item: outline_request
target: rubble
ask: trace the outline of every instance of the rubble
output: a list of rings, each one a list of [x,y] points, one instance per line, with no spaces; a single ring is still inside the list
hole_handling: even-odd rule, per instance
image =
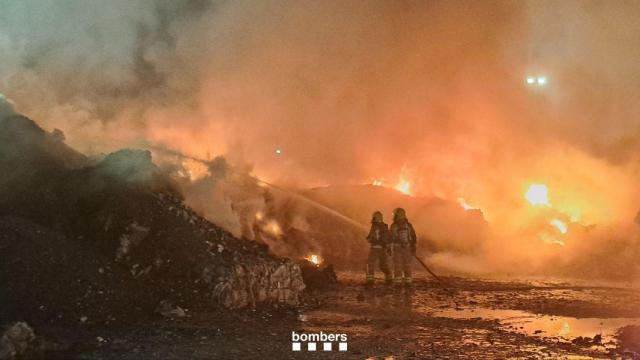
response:
[[[216,309],[220,307],[235,309],[263,304],[298,306],[304,285],[300,267],[292,261],[271,255],[264,245],[245,239],[239,239],[208,221],[185,205],[169,179],[152,163],[150,152],[140,150],[121,150],[93,163],[62,143],[64,137],[46,133],[30,120],[19,115],[0,120],[0,172],[12,175],[0,180],[0,256],[10,260],[0,262],[0,271],[5,278],[0,296],[0,321],[26,319],[31,322],[74,321],[89,319],[93,322],[133,321],[141,316],[151,316],[162,299],[179,306],[170,309]]]
[[[180,318],[187,317],[186,311],[179,306],[175,306],[168,301],[164,300],[160,302],[160,303],[156,311],[158,313],[165,317],[176,317]]]
[[[16,322],[7,329],[0,338],[0,360],[27,359],[35,359],[42,358],[43,354],[43,350],[41,344],[40,345],[32,328],[24,322]]]
[[[619,349],[625,352],[631,353],[635,356],[640,353],[640,326],[636,325],[629,325],[618,330],[617,336],[616,336],[620,343]]]
[[[318,265],[304,259],[299,261],[298,262],[302,273],[302,277],[306,286],[310,289],[326,289],[331,285],[337,283],[337,276],[333,266],[329,264]]]

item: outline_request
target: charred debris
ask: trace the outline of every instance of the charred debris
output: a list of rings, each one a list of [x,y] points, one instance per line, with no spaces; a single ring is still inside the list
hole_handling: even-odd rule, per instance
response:
[[[312,288],[321,288],[324,280],[336,281],[330,269],[320,273],[315,265],[272,256],[265,244],[237,238],[200,216],[187,206],[171,180],[153,163],[150,152],[139,150],[120,150],[97,161],[92,161],[66,145],[60,131],[46,132],[29,118],[13,115],[0,120],[0,273],[2,284],[0,291],[0,318],[3,322],[26,321],[30,324],[60,322],[109,324],[154,316],[189,316],[189,311],[213,309],[239,309],[265,305],[277,307],[294,307],[300,304],[304,284],[303,275],[310,280]]]

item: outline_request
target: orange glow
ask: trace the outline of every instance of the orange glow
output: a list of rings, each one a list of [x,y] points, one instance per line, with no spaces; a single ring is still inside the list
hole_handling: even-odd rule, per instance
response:
[[[478,208],[469,204],[464,198],[460,197],[459,196],[458,201],[459,205],[465,210],[473,210]]]
[[[539,235],[539,239],[546,243],[551,244],[562,246],[565,246],[565,242],[549,234],[545,233]]]
[[[548,197],[548,187],[544,184],[531,184],[527,190],[524,196],[527,201],[532,205],[536,206],[540,205],[545,206],[551,206]]]
[[[271,235],[278,236],[282,235],[282,230],[280,226],[277,221],[273,220],[271,220],[267,222],[267,224],[262,228],[267,232],[271,234]]]
[[[209,171],[207,167],[201,162],[190,159],[187,159],[182,162],[182,164],[185,170],[184,176],[188,177],[191,181],[195,181],[203,178],[209,175]]]
[[[396,190],[406,195],[411,195],[411,185],[406,179],[402,178],[401,178],[395,187]]]
[[[29,21],[14,21],[25,28],[2,33],[3,65],[0,90],[56,140],[61,129],[67,145],[89,156],[86,164],[94,166],[105,154],[124,148],[149,150],[162,176],[148,183],[154,192],[173,192],[198,213],[235,236],[267,242],[273,254],[298,259],[320,253],[338,268],[357,266],[367,248],[361,228],[378,209],[390,223],[392,208],[404,208],[420,239],[419,246],[438,269],[455,274],[463,267],[475,276],[517,271],[550,270],[557,263],[568,269],[577,269],[571,261],[604,266],[604,259],[634,259],[640,256],[640,190],[637,184],[640,173],[639,88],[636,77],[640,63],[632,60],[637,50],[627,44],[640,35],[635,11],[607,7],[607,12],[577,3],[556,9],[545,2],[503,2],[495,6],[483,2],[415,1],[409,6],[399,1],[314,2],[312,6],[265,1],[251,8],[242,2],[230,2],[201,16],[179,16],[170,26],[171,47],[160,41],[141,48],[137,40],[164,40],[166,27],[157,25],[158,8],[145,14],[139,4],[126,20],[147,25],[141,39],[136,26],[108,27],[116,22],[102,21],[91,32],[74,34],[77,44],[93,44],[96,35],[113,45],[95,52],[71,47],[50,52],[49,46],[67,41],[65,31],[49,31],[30,42]],[[614,14],[625,27],[599,25]],[[123,170],[139,166],[135,155]],[[588,274],[612,273],[595,267]],[[46,11],[46,7],[27,6],[23,9]],[[36,65],[26,60],[39,53]],[[110,41],[109,34],[124,38]],[[24,16],[34,22],[40,17]]]
[[[567,224],[560,220],[556,218],[556,219],[551,220],[550,225],[551,225],[558,229],[558,231],[562,233],[562,234],[566,234],[568,230]]]
[[[319,265],[321,261],[318,255],[314,254],[308,255],[310,256],[305,257],[305,259],[311,262],[316,265]]]

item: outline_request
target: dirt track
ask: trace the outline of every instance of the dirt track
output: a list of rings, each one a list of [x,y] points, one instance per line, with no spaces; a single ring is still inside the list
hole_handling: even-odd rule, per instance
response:
[[[189,318],[165,319],[118,329],[88,328],[64,340],[69,344],[74,343],[73,351],[64,352],[65,356],[74,356],[85,359],[209,359],[214,358],[265,359],[342,358],[346,359],[465,358],[559,358],[577,356],[604,358],[623,355],[622,346],[614,337],[616,327],[633,323],[640,314],[640,291],[620,288],[589,287],[566,283],[531,281],[526,282],[449,279],[451,287],[444,289],[421,273],[412,289],[398,290],[381,285],[366,290],[362,285],[359,274],[340,273],[341,283],[331,290],[309,298],[306,309],[299,311],[256,310],[243,313],[191,314]],[[308,352],[305,348],[299,353],[291,351],[291,331],[299,333],[345,333],[349,336],[347,352]],[[42,329],[46,333],[62,335],[66,329]],[[602,332],[602,340],[593,336]]]

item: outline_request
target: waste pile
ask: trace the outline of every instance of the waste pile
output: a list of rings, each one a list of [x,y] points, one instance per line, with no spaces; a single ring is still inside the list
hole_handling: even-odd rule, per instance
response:
[[[143,150],[120,150],[95,161],[67,146],[60,131],[46,132],[30,119],[19,115],[10,115],[0,120],[0,290],[0,322],[23,320],[33,324],[56,321],[87,323],[125,322],[155,313],[171,316],[189,316],[189,310],[220,308],[234,309],[269,304],[276,306],[297,306],[304,286],[300,266],[290,260],[272,256],[264,244],[237,238],[203,218],[187,207],[172,181],[153,163],[151,153]]]
[[[0,359],[5,360],[32,359],[39,359],[43,358],[43,348],[42,339],[36,337],[35,333],[29,325],[23,322],[16,322],[7,328],[4,332],[0,332]]]
[[[335,272],[333,265],[329,264],[325,264],[319,265],[303,259],[298,262],[300,266],[304,282],[307,288],[311,290],[324,290],[338,283],[338,278]]]

